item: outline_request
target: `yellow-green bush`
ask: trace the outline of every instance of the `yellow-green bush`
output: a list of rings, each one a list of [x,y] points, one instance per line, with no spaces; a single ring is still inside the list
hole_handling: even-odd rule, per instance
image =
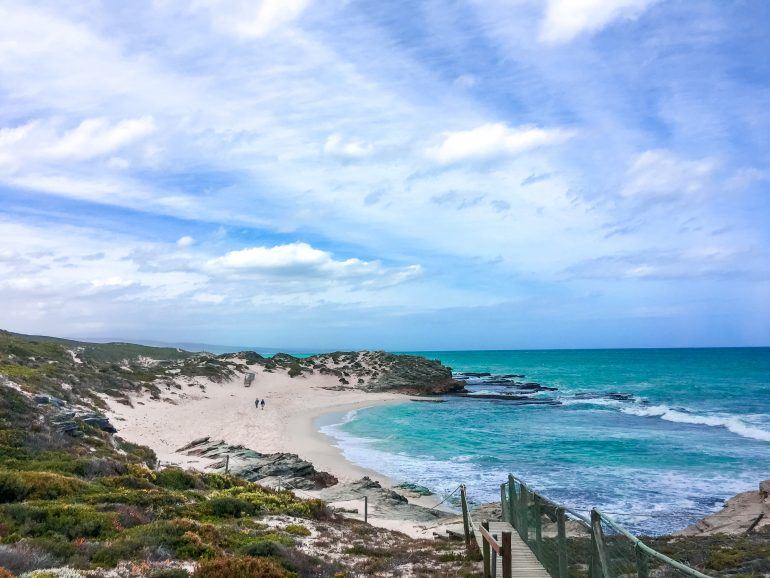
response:
[[[115,534],[118,527],[115,513],[108,513],[100,512],[90,506],[40,502],[36,503],[25,502],[18,504],[8,504],[0,508],[0,518],[8,524],[16,534],[23,537],[27,536],[34,537],[52,535],[63,535],[72,540],[78,538],[106,538]]]
[[[202,562],[194,573],[192,578],[286,578],[290,575],[283,568],[273,561],[267,558],[256,558],[252,557],[234,558],[220,558]]]
[[[283,513],[300,517],[318,517],[324,512],[326,507],[324,501],[315,499],[307,500],[298,499],[291,491],[275,491],[252,484],[247,487],[232,488],[218,493],[218,496],[227,496],[236,497],[252,504],[258,512]]]
[[[309,529],[299,524],[288,524],[284,529],[285,532],[298,536],[309,536],[311,533]]]
[[[89,484],[77,478],[60,474],[47,472],[20,472],[20,476],[25,487],[26,499],[37,499],[50,500],[73,495],[84,492],[90,487]]]

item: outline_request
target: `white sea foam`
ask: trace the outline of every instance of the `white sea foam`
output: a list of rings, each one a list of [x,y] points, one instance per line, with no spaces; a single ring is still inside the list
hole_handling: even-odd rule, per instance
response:
[[[646,417],[657,417],[670,422],[717,427],[722,427],[742,437],[762,441],[770,441],[770,431],[747,423],[742,418],[732,415],[706,415],[690,412],[684,409],[674,409],[664,405],[644,406],[637,404],[630,404],[620,409],[624,413]]]
[[[633,400],[626,401],[602,398],[579,398],[565,399],[560,399],[563,405],[591,405],[616,409],[623,413],[643,417],[656,417],[669,422],[724,428],[735,434],[748,439],[770,442],[770,431],[746,421],[746,417],[727,414],[702,414],[683,408],[672,408],[664,404],[652,405]]]

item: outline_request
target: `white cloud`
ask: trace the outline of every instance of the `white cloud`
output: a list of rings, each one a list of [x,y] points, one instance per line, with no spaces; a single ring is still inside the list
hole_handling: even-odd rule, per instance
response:
[[[152,117],[140,117],[111,122],[105,118],[90,118],[83,120],[74,128],[67,130],[60,130],[58,123],[35,120],[19,126],[0,128],[0,168],[15,170],[21,168],[30,169],[30,163],[35,161],[47,163],[85,161],[110,155],[142,140],[155,131],[155,125]],[[123,164],[124,169],[127,162],[124,158],[119,164]]]
[[[696,160],[683,159],[670,151],[661,149],[646,151],[638,156],[633,162],[627,172],[625,185],[621,190],[621,196],[628,198],[673,198],[696,193],[704,189],[717,167],[717,162],[713,159],[707,158]]]
[[[362,158],[371,154],[373,150],[373,146],[354,140],[344,140],[341,135],[334,133],[326,139],[323,149],[324,153],[329,155],[341,157],[354,158]]]
[[[190,236],[186,235],[187,236],[183,236],[176,241],[177,246],[184,248],[192,246],[195,242],[194,238]]]
[[[557,145],[565,142],[574,136],[574,131],[562,129],[546,129],[528,125],[510,128],[505,123],[488,123],[467,131],[449,132],[445,133],[443,142],[437,147],[428,150],[428,155],[441,163],[449,163],[466,160],[484,159],[498,156],[519,154],[525,151],[545,146]]]
[[[214,26],[222,32],[230,33],[242,38],[259,38],[271,33],[291,23],[300,17],[310,4],[310,0],[195,0],[192,5],[193,10],[203,9],[209,12]]]
[[[569,42],[581,34],[597,32],[618,19],[634,19],[659,0],[548,0],[545,16],[541,24],[539,37],[541,41],[554,44]]]
[[[419,276],[423,270],[418,264],[400,268],[387,268],[378,261],[367,261],[356,258],[336,260],[330,252],[317,249],[302,241],[283,245],[254,247],[233,251],[207,262],[207,268],[213,272],[231,272],[236,274],[311,279],[316,278],[357,280],[363,285],[376,285],[400,283]]]

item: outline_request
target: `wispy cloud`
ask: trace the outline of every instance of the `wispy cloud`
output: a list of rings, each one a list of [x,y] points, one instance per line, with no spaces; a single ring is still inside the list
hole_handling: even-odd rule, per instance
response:
[[[574,131],[558,128],[547,129],[533,126],[527,126],[509,127],[503,123],[488,123],[469,130],[444,133],[442,144],[428,150],[428,155],[443,164],[461,161],[485,159],[519,154],[523,152],[541,147],[562,144],[574,136]]]
[[[634,159],[628,170],[626,183],[621,190],[623,197],[654,199],[664,199],[679,198],[701,192],[716,170],[718,165],[716,161],[708,158],[695,160],[683,159],[670,151],[662,150],[650,150],[643,153]]]
[[[548,0],[545,15],[541,24],[540,35],[540,40],[549,43],[565,43],[582,34],[594,33],[618,20],[627,20],[636,18],[651,6],[661,0]]]
[[[215,332],[237,342],[276,343],[270,336],[313,335],[313,344],[334,346],[327,324],[346,328],[348,343],[389,335],[391,347],[434,345],[433,321],[445,329],[444,342],[510,345],[508,329],[527,307],[522,337],[541,335],[552,320],[577,322],[589,311],[609,319],[638,309],[724,316],[736,335],[751,325],[753,342],[770,326],[755,271],[767,251],[767,186],[770,119],[765,112],[769,79],[763,63],[770,43],[765,27],[770,8],[756,3],[735,8],[722,2],[511,0],[460,3],[356,2],[209,0],[138,0],[129,4],[8,0],[0,5],[0,235],[0,326],[33,331],[108,332],[111,325],[142,332]],[[678,271],[698,272],[699,307],[691,304],[692,280]],[[454,316],[477,330],[471,337],[447,321]],[[473,320],[476,311],[489,312],[484,328]]]

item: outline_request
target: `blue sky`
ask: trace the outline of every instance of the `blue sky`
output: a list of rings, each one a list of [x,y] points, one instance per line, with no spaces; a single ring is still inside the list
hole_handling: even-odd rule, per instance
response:
[[[770,5],[763,1],[587,0],[520,0],[393,2],[302,0],[0,2],[0,327],[30,333],[314,349],[347,348],[422,349],[770,345],[770,32]]]

